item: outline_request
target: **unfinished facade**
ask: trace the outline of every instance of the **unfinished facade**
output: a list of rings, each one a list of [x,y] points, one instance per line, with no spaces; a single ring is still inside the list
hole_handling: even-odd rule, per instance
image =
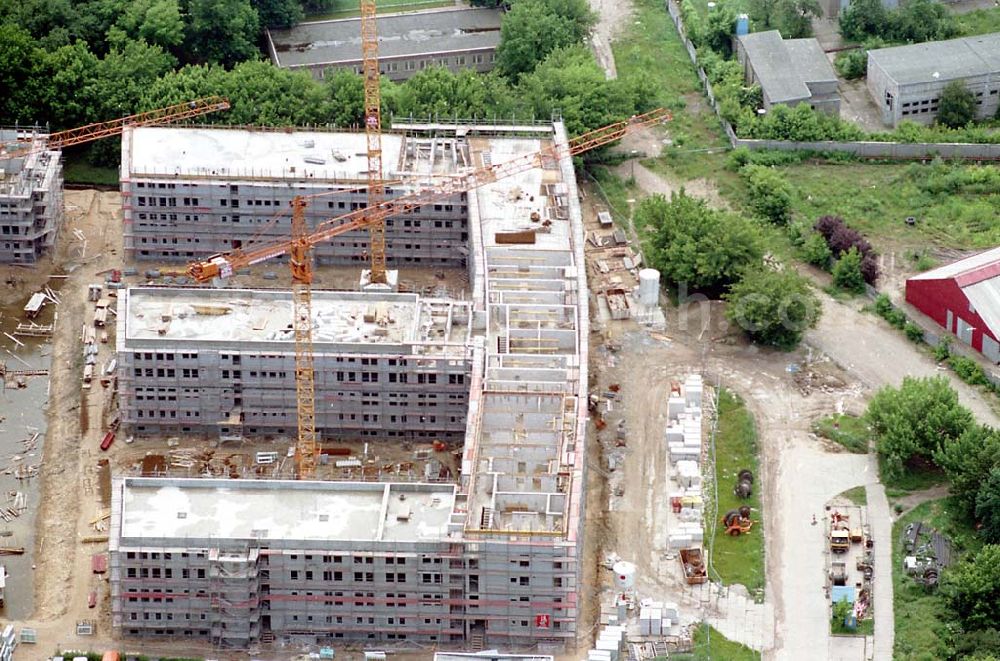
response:
[[[297,422],[291,297],[288,291],[134,288],[119,297],[118,316],[127,322],[116,326],[121,423],[136,435],[201,433],[225,439],[264,435],[293,435]],[[315,380],[317,393],[316,424],[320,434],[355,438],[388,437],[460,439],[464,435],[473,350],[470,303],[422,298],[412,294],[368,294],[317,291],[313,297]]]
[[[53,247],[63,217],[62,164],[59,152],[44,150],[46,135],[33,131],[0,129],[0,152],[5,144],[30,142],[34,152],[18,158],[6,158],[0,153],[0,263],[32,264]]]
[[[453,484],[378,484],[351,482],[205,481],[168,478],[118,478],[114,486],[111,539],[111,577],[115,633],[126,635],[203,638],[225,648],[267,642],[330,644],[337,640],[376,641],[380,644],[562,649],[577,637],[584,502],[588,316],[581,216],[573,168],[562,123],[540,127],[413,126],[409,129],[452,141],[470,154],[472,167],[499,164],[536,152],[555,141],[565,156],[544,160],[541,166],[468,192],[468,267],[473,296],[466,309],[471,319],[462,349],[469,365],[460,474]],[[125,302],[122,361],[135,360],[141,334],[143,366],[129,364],[123,373],[144,370],[127,388],[147,387],[145,369],[178,369],[165,357],[174,333],[192,323],[192,290],[163,290],[162,300],[179,299],[164,335],[158,332],[164,316],[151,309],[140,322]],[[325,321],[317,318],[314,333],[321,352]],[[317,381],[317,402],[326,397],[331,386]],[[357,300],[375,304],[383,295],[356,294]],[[230,354],[248,342],[223,340]],[[286,388],[289,411],[295,396],[290,380]],[[345,295],[315,292],[314,301]],[[230,306],[213,293],[210,306]],[[372,348],[347,349],[358,358]],[[439,385],[424,384],[424,393],[438,392]],[[276,510],[282,512],[281,523],[268,522]],[[389,428],[383,416],[373,428]],[[241,357],[241,379],[249,368]],[[285,420],[289,434],[296,421]]]
[[[122,141],[121,188],[123,198],[124,246],[127,259],[188,262],[235,249],[269,244],[288,238],[290,231],[290,201],[297,195],[322,195],[311,199],[305,214],[310,227],[366,205],[367,158],[365,134],[338,132],[286,132],[242,129],[141,127],[124,129]],[[467,201],[462,194],[402,217],[386,219],[387,252],[390,264],[465,267],[468,242]],[[468,165],[471,156],[458,139],[386,133],[382,142],[385,180],[416,180]],[[356,230],[315,246],[314,257],[320,264],[363,265],[368,259],[368,232]],[[386,189],[387,198],[409,192],[409,187],[391,184]]]

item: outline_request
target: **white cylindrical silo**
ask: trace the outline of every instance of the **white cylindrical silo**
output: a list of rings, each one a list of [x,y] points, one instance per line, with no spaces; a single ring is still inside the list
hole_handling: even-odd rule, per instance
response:
[[[635,584],[635,580],[636,566],[632,563],[625,561],[619,561],[614,564],[612,570],[616,578],[614,578],[616,589],[621,590],[628,590],[633,588]]]
[[[658,304],[659,298],[659,292],[660,274],[657,270],[648,268],[640,270],[639,275],[638,297],[640,305],[647,307],[654,307]]]

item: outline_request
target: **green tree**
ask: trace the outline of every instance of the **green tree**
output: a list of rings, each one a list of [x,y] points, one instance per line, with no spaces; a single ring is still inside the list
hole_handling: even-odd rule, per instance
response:
[[[101,63],[98,57],[91,52],[83,41],[70,45],[66,45],[44,55],[48,83],[43,102],[46,108],[45,114],[55,128],[69,128],[83,125],[104,119],[105,108],[99,93],[97,82]]]
[[[364,100],[364,85],[362,77],[349,70],[341,69],[336,71],[327,70],[324,81],[331,104],[331,122],[340,127],[363,127],[365,107]]]
[[[832,272],[834,284],[841,289],[856,294],[863,293],[865,282],[861,272],[861,265],[862,257],[856,247],[851,247],[847,252],[842,254],[834,265]]]
[[[790,218],[792,198],[791,188],[783,177],[776,171],[765,166],[755,165],[747,165],[740,171],[747,183],[751,209],[758,215],[776,224],[785,225]]]
[[[661,195],[651,196],[641,201],[635,211],[636,225],[652,229],[649,256],[650,261],[671,283],[685,283],[688,289],[716,293],[739,279],[744,271],[760,263],[763,252],[763,243],[758,228],[741,217],[711,209],[703,200],[691,197],[683,191],[672,194],[669,201]]]
[[[777,5],[777,12],[775,17],[776,27],[784,38],[804,38],[812,35],[812,18],[819,18],[823,16],[822,10],[818,0],[780,0]]]
[[[956,80],[948,83],[941,92],[937,120],[941,124],[954,128],[965,126],[975,118],[976,101],[972,92],[968,90],[963,81]]]
[[[987,426],[974,425],[957,438],[943,445],[934,456],[934,462],[944,470],[950,483],[950,493],[966,515],[972,517],[975,511],[976,496],[983,481],[995,467],[1000,466],[1000,432]]]
[[[44,121],[40,114],[41,102],[46,94],[45,73],[45,53],[38,46],[34,38],[26,31],[14,25],[2,24],[0,28],[0,96],[0,124],[12,124],[16,121],[28,123],[38,120]]]
[[[975,516],[982,526],[980,531],[987,543],[996,544],[1000,543],[1000,463],[992,468],[981,485],[976,496],[975,507]]]
[[[304,16],[302,5],[298,0],[252,0],[252,4],[259,16],[262,25],[269,28],[285,28],[293,26],[303,20]]]
[[[997,597],[1000,593],[1000,545],[986,544],[977,554],[945,572],[942,578],[941,589],[947,603],[951,609],[958,617],[966,631],[982,630],[995,627],[1000,618],[1000,601]]]
[[[727,4],[721,4],[709,12],[707,23],[704,30],[703,43],[713,51],[725,58],[732,57],[732,39],[735,32],[736,14],[732,7]]]
[[[129,6],[116,25],[132,38],[141,38],[151,44],[167,48],[175,47],[184,40],[184,25],[177,0],[135,0]]]
[[[842,36],[847,40],[860,41],[872,36],[885,34],[888,25],[889,15],[881,0],[851,0],[849,6],[840,12],[838,20]]]
[[[516,90],[516,95],[537,118],[549,119],[555,111],[560,111],[569,135],[577,135],[627,118],[634,113],[640,100],[635,97],[634,89],[625,81],[607,80],[589,51],[582,46],[571,46],[554,51],[529,74],[523,77]]]
[[[816,232],[811,232],[802,244],[802,251],[805,261],[823,269],[828,268],[832,258],[832,253],[823,236]]]
[[[821,314],[821,307],[807,280],[793,271],[777,271],[758,269],[746,274],[724,297],[728,304],[725,314],[729,320],[740,327],[756,342],[787,350],[797,346],[805,332],[816,324]]]
[[[777,21],[776,17],[778,4],[782,0],[748,0],[748,14],[752,22],[755,31],[761,31],[777,29]]]
[[[445,67],[430,67],[419,72],[399,86],[393,96],[394,112],[403,116],[425,117],[438,116],[445,118],[453,117],[461,119],[481,118],[494,114],[507,117],[513,111],[512,94],[504,78],[494,73],[482,74],[466,69],[454,73]]]
[[[956,392],[951,388],[947,379],[943,377],[923,378],[905,377],[899,389],[886,385],[875,394],[868,406],[867,417],[874,436],[884,478],[891,481],[902,476],[909,462],[914,459],[932,460],[943,448],[966,432],[974,422],[969,410],[959,404]]]
[[[584,0],[518,0],[504,16],[501,25],[501,39],[497,49],[496,66],[498,71],[513,79],[530,72],[551,52],[580,42],[593,20]],[[582,5],[582,17],[576,20],[573,15],[562,14],[556,9],[562,5],[571,6]]]
[[[879,34],[898,41],[905,41],[917,43],[921,42],[947,39],[957,35],[959,31],[955,20],[949,9],[934,0],[909,0],[891,14],[887,27],[889,31],[889,35]]]
[[[188,7],[189,22],[187,32],[186,48],[195,62],[212,63],[219,63],[230,66],[258,55],[256,44],[259,28],[259,18],[249,0],[189,0]]]

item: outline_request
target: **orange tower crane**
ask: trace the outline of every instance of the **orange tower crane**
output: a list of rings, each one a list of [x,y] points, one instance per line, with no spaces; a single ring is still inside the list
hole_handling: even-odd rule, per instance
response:
[[[384,186],[382,168],[381,123],[381,101],[377,30],[376,0],[360,0],[365,107],[365,126],[367,146],[367,207],[374,208],[380,205],[384,200]],[[373,284],[386,284],[385,223],[384,218],[368,224],[371,266],[369,282]]]
[[[315,423],[315,386],[312,344],[311,286],[312,279],[311,248],[317,244],[350,231],[380,226],[382,269],[384,275],[384,224],[387,217],[407,213],[417,208],[543,165],[547,161],[574,156],[617,140],[633,130],[670,120],[668,110],[658,109],[589,132],[571,140],[565,147],[556,145],[498,164],[469,171],[442,181],[434,187],[380,202],[321,223],[310,233],[305,217],[306,197],[296,196],[292,201],[291,240],[247,250],[238,249],[189,264],[188,273],[197,282],[207,282],[217,277],[228,277],[238,269],[289,253],[293,284],[295,363],[298,420],[298,439],[296,447],[297,478],[305,480],[314,477],[318,447]],[[369,166],[369,182],[374,172],[380,174],[380,166],[374,170]],[[378,268],[373,249],[372,272]]]
[[[145,126],[174,122],[230,108],[230,104],[225,98],[213,96],[177,104],[116,119],[52,133],[48,135],[43,145],[35,147],[31,141],[24,141],[5,150],[0,146],[0,159],[18,158],[42,151],[56,150],[120,134],[126,127]]]

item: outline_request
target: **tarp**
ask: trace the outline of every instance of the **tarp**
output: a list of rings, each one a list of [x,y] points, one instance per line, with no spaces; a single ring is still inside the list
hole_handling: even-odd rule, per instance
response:
[[[832,603],[836,603],[840,601],[846,601],[852,605],[856,600],[856,594],[855,587],[851,586],[832,586],[831,593]]]

